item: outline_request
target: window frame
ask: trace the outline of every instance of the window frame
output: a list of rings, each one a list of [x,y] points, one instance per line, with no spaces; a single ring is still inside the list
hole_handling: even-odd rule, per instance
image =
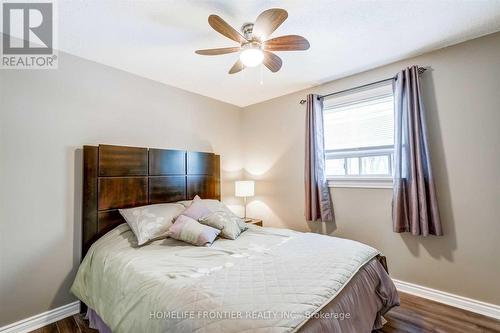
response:
[[[360,175],[347,175],[347,170],[345,175],[326,175],[327,181],[329,187],[366,188],[392,188],[393,180],[393,163],[394,145],[384,145],[386,146],[364,147],[330,150],[325,150],[325,160],[332,159],[345,159],[344,165],[347,166],[347,158],[357,157],[359,160],[358,162]],[[389,95],[394,98],[392,91],[389,94],[386,90],[377,94],[377,89],[387,89],[391,84],[379,84],[342,95],[344,101],[339,103],[332,102],[331,104],[324,108],[323,113],[327,112],[332,109],[344,105],[362,103],[368,100],[380,99],[385,98]],[[389,170],[389,174],[381,175],[361,175],[361,169],[362,167],[361,158],[371,156],[388,156]],[[353,97],[358,94],[360,97]]]

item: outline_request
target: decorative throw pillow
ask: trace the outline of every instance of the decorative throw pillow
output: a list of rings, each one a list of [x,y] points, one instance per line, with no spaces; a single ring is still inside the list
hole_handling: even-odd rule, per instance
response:
[[[187,207],[189,207],[193,201],[194,200],[200,200],[211,212],[224,211],[228,212],[236,216],[224,203],[218,200],[214,199],[201,199],[198,195],[194,198],[196,199],[190,200],[179,201],[175,203],[181,204]]]
[[[223,211],[218,211],[200,219],[199,222],[201,223],[215,228],[221,230],[221,236],[225,238],[232,239],[236,239],[241,233],[247,229],[247,226],[243,220],[235,215],[231,212]]]
[[[208,226],[201,224],[195,220],[190,217],[184,215],[180,215],[175,221],[168,231],[168,236],[173,238],[179,240],[195,245],[200,246],[208,245],[212,244],[220,232],[218,229]]]
[[[201,201],[209,210],[213,212],[223,210],[225,205],[221,202],[219,200],[213,199],[202,199],[197,196]],[[189,207],[193,201],[194,200],[186,200],[182,201],[179,201],[176,203],[184,205],[185,207]]]
[[[208,209],[200,197],[197,195],[192,201],[190,205],[182,212],[182,215],[188,216],[197,221],[201,218],[202,218],[211,214],[213,212],[209,209]]]
[[[139,246],[143,245],[149,241],[167,237],[167,233],[172,224],[174,219],[184,210],[184,206],[176,203],[168,203],[164,204],[160,204],[150,205],[126,209],[119,209],[120,213],[131,228],[137,239]]]

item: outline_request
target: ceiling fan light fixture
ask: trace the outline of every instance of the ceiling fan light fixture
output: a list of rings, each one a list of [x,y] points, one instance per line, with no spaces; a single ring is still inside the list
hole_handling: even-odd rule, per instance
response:
[[[297,35],[285,35],[269,39],[269,36],[287,19],[288,15],[286,10],[279,8],[272,8],[264,11],[259,15],[254,23],[245,23],[242,27],[240,32],[235,29],[220,17],[213,14],[208,17],[208,22],[211,27],[220,34],[239,44],[237,47],[227,47],[196,50],[196,54],[209,56],[227,54],[236,52],[240,52],[239,58],[229,70],[227,74],[233,74],[238,73],[249,67],[255,67],[262,64],[273,73],[278,72],[282,67],[282,59],[272,52],[277,51],[301,51],[309,49],[310,45],[308,41],[304,37]]]
[[[251,46],[249,47],[243,47],[243,48],[240,54],[240,59],[243,64],[247,67],[254,67],[259,65],[263,62],[264,56],[264,54],[260,48],[260,47]]]

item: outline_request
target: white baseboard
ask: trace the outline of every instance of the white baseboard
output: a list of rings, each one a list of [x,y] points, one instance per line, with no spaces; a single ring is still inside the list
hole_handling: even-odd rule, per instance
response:
[[[445,292],[414,284],[394,279],[393,280],[397,289],[399,291],[417,296],[445,304],[472,312],[476,313],[497,319],[500,319],[500,306],[468,298]]]
[[[75,301],[75,302],[68,304],[28,318],[22,320],[2,327],[0,327],[0,333],[26,333],[37,329],[65,318],[71,316],[80,312],[80,301]]]

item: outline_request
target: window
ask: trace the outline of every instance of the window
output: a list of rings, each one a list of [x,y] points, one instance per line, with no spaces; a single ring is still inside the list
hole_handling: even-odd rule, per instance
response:
[[[368,88],[360,91],[339,95],[324,100],[324,133],[326,156],[326,173],[329,179],[333,180],[333,186],[340,185],[363,187],[386,187],[391,180],[393,159],[392,159],[394,143],[394,116],[393,95],[391,83]]]

